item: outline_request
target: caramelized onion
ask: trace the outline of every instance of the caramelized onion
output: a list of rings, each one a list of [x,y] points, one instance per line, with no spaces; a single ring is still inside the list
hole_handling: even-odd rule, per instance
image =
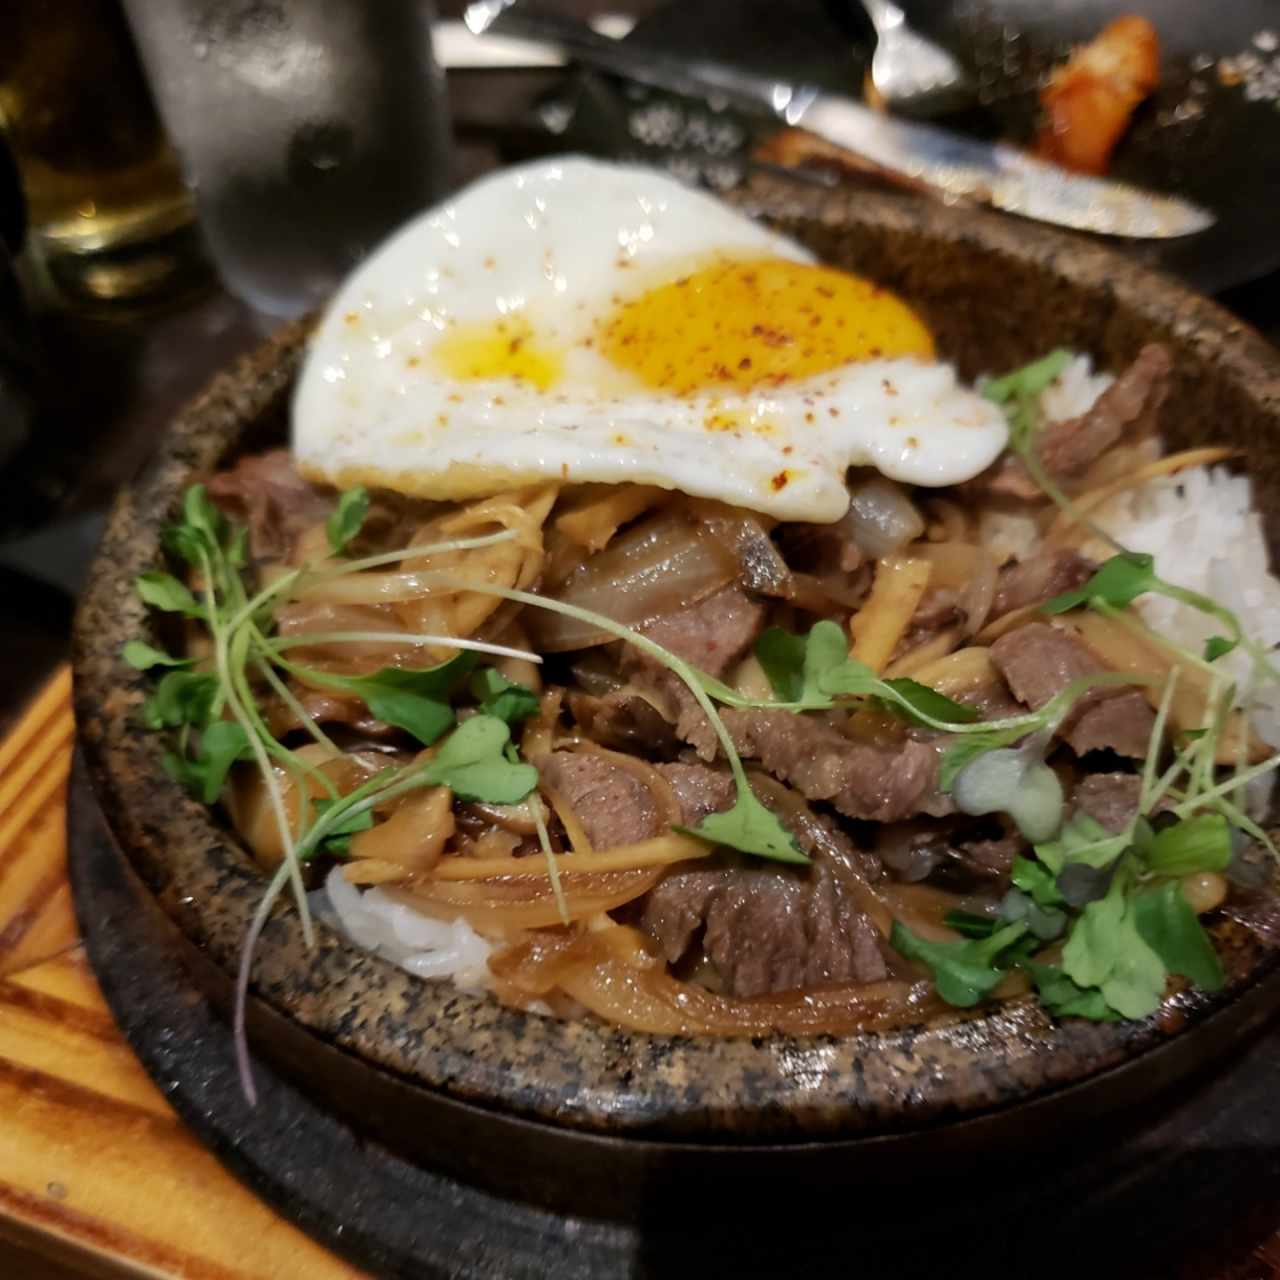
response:
[[[840,523],[847,526],[855,542],[868,558],[878,559],[891,554],[919,538],[925,530],[924,520],[902,487],[893,481],[881,476],[874,475],[854,482],[849,486],[850,508]]]
[[[609,1022],[642,1032],[683,1035],[759,1035],[776,1031],[794,1034],[845,1034],[927,1016],[938,1006],[927,985],[890,980],[867,984],[850,984],[741,999],[721,995],[671,976],[653,944],[639,930],[615,925],[579,934],[564,932],[537,934],[490,958],[490,968],[498,983],[499,994],[515,997],[541,996],[558,989]]]
[[[553,598],[606,616],[633,628],[699,601],[734,580],[739,570],[736,558],[723,545],[675,509],[664,509],[616,537],[605,550],[589,557],[561,586]],[[613,635],[589,624],[563,615],[540,612],[529,620],[539,652],[559,652],[585,648],[615,640]]]
[[[346,604],[323,600],[301,600],[282,606],[277,613],[278,635],[289,638],[337,633],[387,633],[389,642],[318,642],[292,648],[289,657],[304,666],[342,674],[362,674],[391,665],[411,665],[422,660],[421,650],[410,644],[396,646],[394,636],[404,634],[404,629],[393,612],[385,606]]]
[[[564,919],[550,878],[545,875],[507,875],[472,881],[425,880],[400,889],[404,901],[418,910],[446,919],[462,917],[480,932],[504,936],[516,931],[560,925]],[[561,870],[560,885],[569,920],[587,919],[627,903],[647,892],[664,873],[664,866],[580,874]],[[517,860],[546,867],[541,857]]]
[[[762,516],[715,502],[703,500],[690,503],[690,507],[702,527],[722,544],[737,560],[739,569],[738,580],[743,587],[758,594],[786,597],[790,594],[791,571],[771,538],[768,525]]]

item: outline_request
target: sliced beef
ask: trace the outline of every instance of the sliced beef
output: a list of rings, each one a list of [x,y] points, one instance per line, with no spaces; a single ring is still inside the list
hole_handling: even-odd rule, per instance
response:
[[[1041,623],[1030,623],[1001,637],[991,647],[991,657],[1017,699],[1037,710],[1077,678],[1107,670],[1083,641],[1064,629]],[[1126,756],[1143,757],[1146,753],[1155,716],[1146,699],[1132,691],[1102,688],[1085,693],[1061,728],[1061,734],[1077,753],[1106,748]]]
[[[621,690],[598,696],[571,690],[567,697],[570,713],[585,736],[604,746],[621,751],[661,757],[674,755],[681,744],[671,725],[650,703],[638,695]]]
[[[1138,690],[1128,690],[1103,697],[1080,711],[1068,723],[1066,736],[1069,743],[1078,754],[1107,749],[1127,757],[1138,759],[1145,758],[1150,742],[1155,716],[1145,696]]]
[[[670,872],[641,899],[637,922],[658,944],[667,963],[678,964],[691,949],[716,896],[733,883],[734,872],[730,869],[694,867]]]
[[[1172,360],[1166,348],[1154,343],[1143,347],[1133,362],[1082,416],[1047,424],[1037,442],[1038,457],[1048,474],[1062,481],[1070,481],[1083,472],[1100,454],[1126,436],[1136,438],[1154,430],[1158,412],[1168,392]],[[1008,453],[964,488],[975,497],[1005,497],[1029,501],[1044,499],[1046,495],[1030,475],[1020,459]]]
[[[764,605],[752,600],[737,586],[729,586],[691,606],[660,617],[639,629],[646,637],[702,670],[716,676],[720,675],[752,646],[763,628],[767,609]]]
[[[557,751],[547,757],[540,766],[541,779],[559,794],[580,822],[593,849],[601,850],[639,842],[658,834],[665,826],[654,796],[638,778],[604,756],[585,752]]]
[[[830,870],[819,865],[807,880],[761,867],[737,871],[733,882],[714,894],[707,905],[703,948],[731,994],[743,997],[833,983],[878,981],[888,975],[875,926],[842,895]]]
[[[966,879],[992,880],[1005,876],[1011,868],[1014,857],[1027,850],[1027,842],[1013,828],[994,836],[977,834],[971,821],[920,819],[908,822],[887,824],[877,829],[876,854],[899,880],[912,883],[938,876],[951,879],[957,871]]]
[[[1058,595],[1083,585],[1092,575],[1096,566],[1091,561],[1068,548],[1043,547],[1025,559],[1005,566],[1000,571],[990,616],[993,620],[1019,608],[1042,603]]]
[[[964,842],[956,846],[960,862],[969,870],[977,874],[999,878],[1008,874],[1012,867],[1015,857],[1028,851],[1028,842],[1014,830],[996,838]]]
[[[953,588],[932,588],[924,594],[895,652],[895,657],[908,652],[927,642],[946,630],[963,624],[966,620],[967,613],[959,604],[958,594]]]
[[[1117,833],[1127,827],[1137,812],[1140,798],[1141,780],[1137,775],[1114,772],[1085,775],[1071,793],[1071,803],[1075,810],[1083,812],[1093,818],[1110,833]]]
[[[938,744],[908,738],[886,745],[853,741],[820,720],[783,711],[727,709],[721,714],[735,747],[745,758],[758,760],[769,773],[799,790],[808,799],[829,802],[840,812],[851,818],[890,822],[921,812],[944,813],[951,810],[950,798],[938,793],[937,777],[940,754]]]
[[[1038,455],[1047,472],[1058,478],[1071,478],[1082,472],[1104,452],[1125,436],[1138,436],[1153,431],[1157,414],[1168,393],[1172,360],[1167,348],[1157,344],[1148,344],[1142,348],[1133,362],[1098,399],[1088,411],[1076,418],[1048,424],[1038,442]]]
[[[846,817],[891,822],[920,813],[942,814],[952,811],[951,799],[937,791],[937,771],[945,740],[928,742],[903,737],[881,743],[853,741],[822,720],[785,711],[723,708],[719,714],[740,756],[760,762],[768,773],[796,788],[806,799],[829,802]],[[694,748],[702,760],[714,761],[720,745],[711,725],[683,681],[665,669],[643,660],[631,667],[631,683],[643,686],[680,738]]]
[[[696,826],[712,813],[724,811],[732,805],[736,794],[736,785],[728,770],[710,768],[704,765],[671,763],[656,766],[657,770],[671,786],[681,809],[681,821],[688,826]]]
[[[847,512],[840,520],[830,524],[797,523],[780,526],[778,535],[789,565],[812,572],[836,572],[851,573],[859,569],[867,559],[855,539],[853,519]]]
[[[1018,503],[1048,500],[1040,486],[1030,475],[1020,457],[1010,452],[1002,455],[983,473],[961,486],[961,492],[974,501],[987,501],[991,499],[1011,499]]]
[[[210,479],[207,486],[210,496],[229,513],[249,523],[251,553],[258,559],[279,560],[290,556],[297,538],[303,531],[326,519],[334,505],[334,497],[316,488],[297,471],[290,453],[285,449],[241,457],[230,470],[218,473]]]
[[[814,863],[804,870],[764,864],[681,869],[666,876],[645,898],[638,918],[672,964],[685,959],[701,935],[702,953],[713,963],[731,995],[748,996],[828,983],[877,981],[888,974],[877,930],[859,903],[869,902],[870,882],[879,870],[829,818],[816,813],[775,780],[761,777],[752,781],[759,797],[775,811]],[[735,788],[727,772],[697,765],[672,764],[659,767],[680,798],[685,822],[696,821],[731,804]]]

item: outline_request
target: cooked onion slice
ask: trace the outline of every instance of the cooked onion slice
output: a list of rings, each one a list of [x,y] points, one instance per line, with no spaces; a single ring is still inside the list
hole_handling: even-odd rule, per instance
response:
[[[679,1035],[760,1035],[776,1031],[794,1034],[844,1034],[928,1016],[937,1004],[927,985],[891,980],[868,984],[852,984],[739,999],[717,994],[671,976],[653,944],[638,930],[614,924],[578,934],[564,932],[537,934],[489,959],[499,993],[517,1003],[558,989],[604,1020],[639,1031]]]
[[[461,917],[480,932],[506,938],[523,930],[545,928],[571,921],[588,919],[633,900],[651,889],[663,873],[662,866],[576,873],[562,870],[560,876],[561,903],[548,874],[546,860],[540,857],[507,860],[527,863],[530,874],[488,876],[481,880],[449,881],[438,876],[396,888],[403,900],[416,909],[446,919]],[[464,863],[472,860],[460,858],[445,861]]]
[[[848,528],[859,548],[869,559],[879,559],[892,553],[921,537],[925,529],[924,520],[902,487],[893,481],[877,474],[850,484],[850,508],[840,522]]]
[[[709,596],[738,576],[739,566],[733,553],[675,509],[659,512],[616,537],[606,549],[588,558],[552,597],[560,601],[604,615],[633,628]],[[558,614],[542,613],[528,619],[539,652],[573,651],[614,640],[614,635],[581,621]]]

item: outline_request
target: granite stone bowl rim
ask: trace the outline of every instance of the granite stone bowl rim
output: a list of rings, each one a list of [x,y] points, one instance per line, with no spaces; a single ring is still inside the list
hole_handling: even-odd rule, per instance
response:
[[[492,998],[417,979],[320,925],[317,947],[308,953],[293,909],[279,904],[263,934],[254,971],[253,996],[350,1055],[450,1098],[526,1118],[607,1134],[663,1136],[692,1141],[806,1141],[892,1134],[992,1112],[1107,1072],[1204,1023],[1249,988],[1280,974],[1280,955],[1227,921],[1216,929],[1231,979],[1221,994],[1178,993],[1159,1016],[1136,1024],[1055,1023],[1028,999],[922,1026],[849,1037],[708,1039],[655,1036],[587,1022],[564,1022],[504,1008]],[[309,327],[293,324],[218,379],[179,414],[143,476],[120,493],[77,618],[74,641],[77,726],[96,794],[115,835],[167,914],[229,976],[234,970],[240,941],[265,881],[250,858],[214,818],[163,773],[161,738],[140,728],[136,716],[149,682],[119,657],[124,641],[154,634],[132,586],[134,576],[159,559],[159,531],[188,481],[207,472],[264,418],[279,412]],[[1233,316],[1179,284],[1090,243],[992,215],[946,210],[906,197],[802,191],[763,183],[747,194],[744,202],[777,223],[820,226],[839,234],[871,227],[1031,265],[1055,278],[1103,280],[1119,304],[1160,322],[1175,344],[1202,344],[1275,427],[1280,428],[1280,357]]]

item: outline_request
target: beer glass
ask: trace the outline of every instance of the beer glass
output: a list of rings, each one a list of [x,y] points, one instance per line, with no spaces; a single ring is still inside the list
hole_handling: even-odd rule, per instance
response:
[[[0,18],[0,124],[18,166],[27,207],[31,246],[61,288],[106,299],[145,292],[167,282],[194,244],[192,203],[158,120],[122,14],[114,0],[7,0]]]

